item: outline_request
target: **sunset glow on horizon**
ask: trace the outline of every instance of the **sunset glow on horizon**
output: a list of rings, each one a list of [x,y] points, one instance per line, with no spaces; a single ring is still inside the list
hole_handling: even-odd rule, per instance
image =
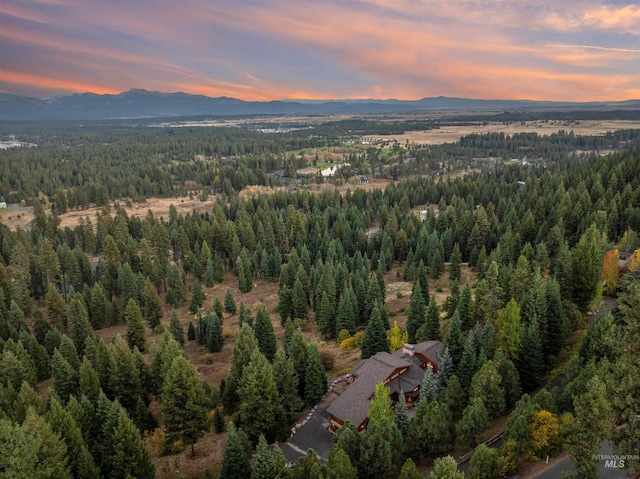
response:
[[[139,0],[135,2],[87,0],[4,0],[0,5],[0,91],[36,96],[90,92],[116,93],[135,88],[254,100],[367,98],[411,100],[439,96],[487,99],[515,99],[572,101],[616,101],[640,98],[640,5],[620,1],[481,0],[363,0],[357,1],[209,0]]]

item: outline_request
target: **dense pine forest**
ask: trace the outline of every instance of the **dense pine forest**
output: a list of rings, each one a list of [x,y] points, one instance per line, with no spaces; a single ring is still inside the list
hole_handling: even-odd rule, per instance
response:
[[[357,141],[358,136],[439,127],[435,121],[388,122],[344,119],[285,133],[264,133],[255,128],[157,128],[138,122],[77,125],[12,125],[20,140],[38,145],[0,151],[0,192],[6,201],[33,209],[29,227],[12,229],[0,222],[0,477],[103,478],[203,477],[240,478],[418,478],[428,470],[432,479],[464,477],[453,458],[473,450],[466,478],[509,477],[536,461],[569,452],[578,478],[597,477],[598,462],[592,459],[604,439],[612,441],[616,454],[637,454],[640,449],[640,159],[640,130],[622,130],[604,135],[580,136],[566,130],[546,137],[535,133],[468,135],[453,143],[427,146],[395,144],[380,148]],[[380,385],[372,399],[368,426],[362,434],[349,422],[337,432],[326,462],[312,450],[289,464],[278,445],[290,437],[292,427],[324,398],[330,379],[346,374],[358,359],[425,340],[441,340],[445,345],[436,374],[425,374],[416,407],[389,401],[389,390]],[[179,200],[192,193],[212,205],[206,212],[180,213],[173,204],[167,216],[130,214],[128,206],[156,196]],[[337,151],[349,168],[332,178],[300,171],[322,166],[326,151]],[[98,206],[74,226],[62,226],[62,216]],[[500,447],[481,445],[488,431],[505,432]],[[351,176],[376,178],[383,187],[362,188]],[[252,184],[266,187],[260,195],[239,194]],[[388,288],[403,283],[411,293],[408,299]],[[221,445],[219,454],[201,452],[209,442]],[[203,382],[201,366],[219,380]],[[618,262],[624,252],[630,259],[619,273]],[[304,187],[318,182],[327,187],[316,191]],[[352,362],[335,366],[341,353]],[[603,296],[612,307],[599,312]]]

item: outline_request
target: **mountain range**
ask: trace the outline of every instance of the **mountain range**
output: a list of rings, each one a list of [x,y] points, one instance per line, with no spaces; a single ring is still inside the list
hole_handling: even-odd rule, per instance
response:
[[[333,114],[344,113],[406,113],[426,111],[491,111],[579,109],[640,109],[640,100],[633,100],[617,102],[588,102],[584,103],[519,100],[487,100],[441,97],[425,98],[411,101],[399,100],[332,100],[328,101],[314,100],[286,101],[246,101],[225,97],[215,98],[184,93],[166,93],[136,89],[116,94],[104,94],[86,93],[46,98],[30,97],[0,92],[0,120],[97,120],[127,118],[179,117],[209,115],[215,116],[252,115]]]

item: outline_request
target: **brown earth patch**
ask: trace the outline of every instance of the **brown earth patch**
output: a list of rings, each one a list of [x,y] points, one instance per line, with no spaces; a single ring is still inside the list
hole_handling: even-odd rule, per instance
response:
[[[362,137],[362,140],[372,142],[392,142],[397,141],[402,144],[407,143],[431,145],[456,142],[463,136],[475,133],[503,133],[507,135],[523,132],[535,132],[541,135],[550,135],[561,130],[572,131],[577,135],[602,135],[608,132],[623,129],[640,129],[640,122],[636,121],[611,120],[607,121],[590,120],[572,121],[551,121],[540,120],[534,121],[505,123],[501,122],[481,122],[464,125],[446,125],[436,129],[420,131],[412,131],[399,135],[370,135]]]
[[[168,218],[169,215],[170,205],[174,205],[178,213],[184,215],[191,214],[194,210],[199,213],[212,211],[213,205],[215,201],[215,197],[211,196],[209,200],[203,202],[195,197],[191,199],[188,197],[168,198],[150,198],[143,203],[133,203],[129,208],[123,201],[119,201],[120,206],[126,211],[129,216],[144,217],[150,209],[156,217],[161,217]],[[81,218],[88,216],[92,219],[103,209],[95,206],[84,210],[71,210],[60,216],[61,224],[61,228],[67,226],[72,227],[76,226]]]

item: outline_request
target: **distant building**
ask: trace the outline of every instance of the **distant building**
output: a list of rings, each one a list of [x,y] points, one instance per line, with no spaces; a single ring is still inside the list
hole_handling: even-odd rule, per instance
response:
[[[334,165],[328,168],[321,170],[321,174],[323,178],[330,178],[334,176],[340,168],[347,166],[349,166],[349,163],[344,163],[340,164]]]

